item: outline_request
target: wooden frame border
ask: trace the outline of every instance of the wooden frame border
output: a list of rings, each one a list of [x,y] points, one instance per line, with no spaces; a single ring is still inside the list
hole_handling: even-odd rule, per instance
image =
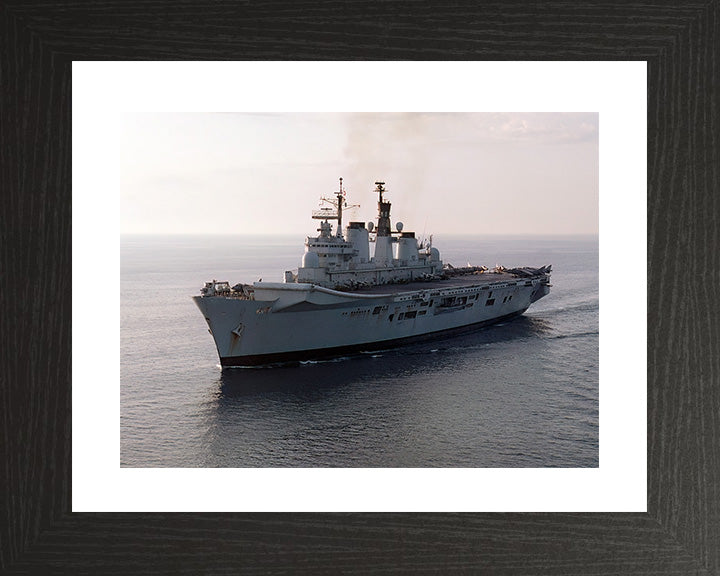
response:
[[[139,574],[180,573],[399,573],[458,572],[504,574],[720,574],[720,341],[719,266],[720,116],[720,14],[718,0],[679,3],[633,2],[456,3],[437,7],[427,1],[351,3],[285,2],[195,4],[185,0],[166,5],[136,0],[85,5],[63,1],[47,4],[11,0],[0,6],[0,186],[2,190],[0,296],[3,304],[0,322],[0,571],[7,573]],[[71,514],[71,61],[94,60],[171,59],[299,59],[646,60],[648,70],[648,514]]]

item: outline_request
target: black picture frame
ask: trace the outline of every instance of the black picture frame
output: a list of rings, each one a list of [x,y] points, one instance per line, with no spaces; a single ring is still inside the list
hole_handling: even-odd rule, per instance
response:
[[[0,186],[4,193],[0,213],[2,316],[0,326],[0,572],[10,574],[408,573],[553,574],[720,574],[720,306],[718,302],[720,185],[720,12],[718,0],[680,2],[498,3],[458,2],[436,6],[429,2],[172,2],[40,3],[10,0],[0,7]],[[71,512],[72,305],[72,278],[71,61],[140,59],[381,60],[646,60],[648,68],[648,513],[408,514],[275,513],[271,514],[136,514]],[[645,263],[628,263],[627,279]]]

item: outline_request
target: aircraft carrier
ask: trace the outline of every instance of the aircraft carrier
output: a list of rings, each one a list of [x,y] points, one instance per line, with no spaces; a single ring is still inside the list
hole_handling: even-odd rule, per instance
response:
[[[360,352],[384,349],[416,341],[468,330],[510,319],[524,313],[531,304],[549,293],[551,266],[514,268],[469,266],[457,268],[443,262],[431,239],[418,241],[413,232],[405,231],[400,221],[392,231],[390,216],[391,203],[386,199],[385,182],[375,182],[378,204],[377,223],[352,222],[343,230],[343,209],[348,207],[341,177],[340,186],[334,197],[320,198],[325,206],[312,212],[312,218],[321,221],[317,236],[306,238],[301,264],[296,271],[284,271],[283,282],[257,282],[232,286],[226,280],[206,282],[199,295],[192,297],[209,325],[222,366],[253,366],[322,359]]]

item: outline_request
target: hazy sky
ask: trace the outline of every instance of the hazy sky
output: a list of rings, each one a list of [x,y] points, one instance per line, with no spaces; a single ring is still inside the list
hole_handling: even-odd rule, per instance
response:
[[[598,230],[598,113],[360,113],[332,114],[154,113],[127,115],[120,144],[121,233],[316,234],[317,222],[309,217],[321,196],[331,196],[338,188],[338,177],[343,177],[349,204],[361,204],[343,219],[368,221],[376,217],[376,195],[372,193],[376,179],[385,181],[392,207],[391,219],[418,233],[565,234],[596,234]]]

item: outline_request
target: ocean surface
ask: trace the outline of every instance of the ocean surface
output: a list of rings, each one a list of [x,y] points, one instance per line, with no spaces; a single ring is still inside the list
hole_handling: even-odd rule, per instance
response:
[[[598,408],[599,346],[598,237],[436,236],[434,240],[444,261],[456,265],[553,266],[552,291],[518,319],[463,335],[376,353],[284,367],[221,369],[207,325],[191,299],[209,279],[228,280],[232,284],[263,279],[281,282],[282,271],[297,268],[303,251],[303,237],[203,236],[121,236],[121,467],[135,467],[598,467]]]

